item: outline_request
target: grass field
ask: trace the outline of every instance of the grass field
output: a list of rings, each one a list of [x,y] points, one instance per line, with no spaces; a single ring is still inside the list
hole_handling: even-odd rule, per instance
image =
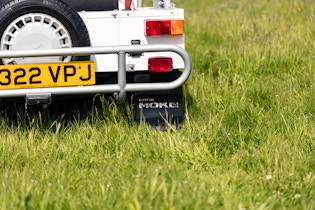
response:
[[[186,104],[185,121],[180,130],[157,131],[146,126],[133,124],[130,106],[120,107],[110,101],[103,101],[97,106],[91,103],[79,106],[75,111],[60,113],[42,109],[34,110],[21,105],[3,109],[0,121],[0,209],[226,209],[315,209],[315,53],[315,3],[311,0],[175,0],[176,5],[186,9],[186,47],[193,60],[193,73],[184,88]]]

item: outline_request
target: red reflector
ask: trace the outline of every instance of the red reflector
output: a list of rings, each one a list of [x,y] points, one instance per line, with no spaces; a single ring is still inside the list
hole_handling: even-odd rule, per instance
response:
[[[158,35],[167,34],[171,34],[171,21],[146,21],[146,35]]]
[[[152,72],[168,72],[172,71],[173,67],[173,61],[171,57],[151,57],[153,58],[149,58],[148,63],[149,71]]]
[[[145,34],[149,36],[156,35],[179,35],[184,34],[184,20],[146,20],[145,23]]]

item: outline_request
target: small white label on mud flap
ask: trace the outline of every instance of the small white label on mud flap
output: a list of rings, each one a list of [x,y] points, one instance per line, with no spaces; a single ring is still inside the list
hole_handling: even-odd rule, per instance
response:
[[[158,109],[165,108],[179,108],[179,103],[177,102],[144,102],[146,103],[140,102],[139,105],[140,110],[142,108],[160,108]]]

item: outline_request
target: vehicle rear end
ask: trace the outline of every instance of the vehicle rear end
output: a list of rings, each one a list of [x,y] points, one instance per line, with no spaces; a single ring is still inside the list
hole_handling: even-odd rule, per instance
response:
[[[128,96],[132,97],[136,122],[145,122],[153,126],[164,126],[169,123],[178,125],[182,122],[184,113],[183,95],[182,86],[189,76],[191,69],[191,62],[188,54],[184,49],[184,10],[176,7],[170,0],[154,0],[151,7],[142,7],[142,0],[108,1],[96,0],[90,3],[84,0],[9,0],[1,7],[0,14],[1,36],[0,67],[0,98],[10,98],[25,97],[27,104],[48,104],[54,96],[63,95],[106,94],[113,92],[119,103],[124,103]]]
[[[132,10],[121,10],[105,11],[101,12],[97,11],[91,12],[87,12],[83,11],[79,13],[86,25],[88,29],[92,46],[142,45],[148,45],[165,44],[176,45],[184,48],[184,9],[170,8],[164,9],[160,7],[139,7]],[[183,62],[180,56],[173,53],[168,53],[163,52],[159,53],[132,54],[127,57],[127,71],[159,71],[154,64],[160,60],[152,58],[157,57],[168,57],[173,59],[173,62],[164,67],[165,69],[172,64],[174,69],[183,68]],[[101,72],[114,70],[117,71],[117,57],[114,55],[98,55],[94,57],[97,64],[97,71]],[[148,65],[149,59],[151,64],[151,70]],[[159,61],[167,61],[162,59]],[[163,67],[161,66],[161,72]]]
[[[152,7],[142,7],[141,1],[133,2],[132,6],[120,4],[120,10],[116,10],[107,12],[80,12],[80,15],[84,21],[90,33],[92,46],[113,46],[118,45],[122,46],[129,45],[137,46],[156,45],[176,45],[184,49],[184,10],[175,7],[171,1],[159,1],[155,0]],[[129,53],[126,57],[127,80],[131,83],[158,83],[162,82],[166,83],[176,80],[181,74],[181,69],[184,68],[184,62],[180,55],[172,52],[145,52],[143,53]],[[182,122],[184,110],[182,88],[181,87],[166,91],[144,91],[133,93],[133,99],[136,119],[138,122],[144,120],[152,125],[165,124],[165,121],[178,124]],[[97,78],[100,83],[105,82],[117,82],[112,71],[117,71],[118,59],[116,55],[93,55],[95,62],[97,71],[99,75]],[[94,27],[97,25],[101,25],[106,27]],[[104,40],[104,31],[107,37]]]

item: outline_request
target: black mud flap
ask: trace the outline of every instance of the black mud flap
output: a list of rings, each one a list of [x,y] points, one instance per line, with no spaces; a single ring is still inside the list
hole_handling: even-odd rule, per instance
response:
[[[147,123],[154,127],[164,127],[168,125],[168,124],[172,124],[177,126],[181,124],[183,120],[184,111],[183,100],[182,87],[169,91],[165,91],[158,93],[138,93],[134,94],[135,118],[138,123],[143,122]]]

